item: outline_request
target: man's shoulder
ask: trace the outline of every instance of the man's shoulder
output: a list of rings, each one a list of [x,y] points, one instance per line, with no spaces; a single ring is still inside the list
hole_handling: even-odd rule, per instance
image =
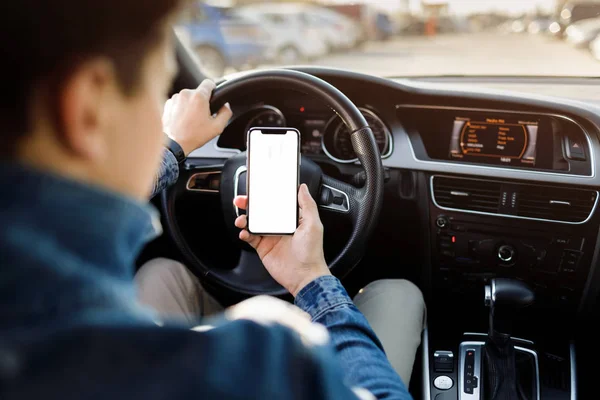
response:
[[[138,398],[273,398],[311,398],[310,393],[293,393],[294,389],[306,384],[308,388],[319,387],[331,372],[323,361],[321,352],[306,345],[293,332],[279,325],[265,326],[249,321],[239,320],[202,332],[171,328],[131,327],[85,327],[56,333],[34,342],[15,343],[4,351],[11,353],[12,365],[0,366],[0,373],[7,398],[58,398],[67,387],[73,398],[91,398],[95,392],[102,398],[124,396]]]

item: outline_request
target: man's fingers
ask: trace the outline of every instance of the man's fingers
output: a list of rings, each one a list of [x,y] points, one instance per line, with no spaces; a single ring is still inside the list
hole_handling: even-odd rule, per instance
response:
[[[261,236],[251,234],[245,229],[247,225],[247,215],[242,215],[237,217],[234,223],[237,228],[242,229],[239,234],[239,238],[244,241],[250,244],[253,248],[257,248],[262,238]],[[236,196],[233,201],[234,205],[241,209],[246,209],[248,200],[247,196]]]
[[[213,90],[215,89],[216,85],[213,81],[209,79],[206,79],[202,81],[202,82],[198,87],[196,92],[207,99],[210,99]]]
[[[236,196],[233,201],[233,204],[240,209],[247,209],[248,201],[248,197],[246,196]]]
[[[220,134],[225,128],[233,115],[230,104],[227,103],[219,110],[214,118],[214,122],[216,130]]]
[[[191,98],[194,93],[194,91],[189,89],[184,89],[179,92],[180,97],[186,99]]]
[[[242,215],[238,217],[237,217],[234,223],[235,226],[240,229],[244,229],[246,227],[247,223],[247,219],[246,215]]]
[[[250,244],[255,250],[258,246],[263,237],[255,235],[249,233],[248,231],[244,229],[244,230],[240,231],[239,238],[243,241],[248,242],[246,243]]]
[[[162,119],[163,127],[165,127],[165,131],[167,130],[166,128],[170,125],[172,108],[173,104],[173,100],[172,99],[168,99],[165,104],[163,111],[163,115]],[[168,134],[170,133],[168,132],[164,132]]]
[[[172,109],[173,101],[173,99],[171,98],[169,98],[165,103],[163,110],[163,115],[171,114],[170,113]]]

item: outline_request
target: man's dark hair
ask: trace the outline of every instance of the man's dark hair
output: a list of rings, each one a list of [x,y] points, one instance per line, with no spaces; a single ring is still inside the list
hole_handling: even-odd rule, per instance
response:
[[[43,84],[48,91],[50,104],[58,98],[62,85],[79,65],[92,57],[103,56],[110,58],[114,64],[119,82],[125,94],[133,94],[140,78],[143,62],[149,53],[160,42],[165,20],[177,7],[181,0],[1,0],[0,13],[0,72],[0,155],[6,156],[12,154],[14,145],[31,127],[32,118],[30,106],[32,93],[36,85]]]

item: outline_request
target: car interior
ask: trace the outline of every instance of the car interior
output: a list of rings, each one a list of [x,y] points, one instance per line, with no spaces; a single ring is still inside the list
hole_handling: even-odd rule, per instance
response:
[[[406,278],[420,287],[426,299],[427,321],[409,389],[415,399],[440,400],[489,398],[503,371],[483,362],[484,353],[507,351],[501,338],[509,335],[513,343],[519,399],[574,399],[593,392],[596,346],[590,326],[600,318],[600,247],[598,206],[600,133],[600,107],[590,100],[510,90],[515,84],[558,85],[550,80],[527,81],[519,77],[495,80],[495,88],[443,79],[390,79],[330,68],[293,67],[239,73],[219,81],[211,102],[213,111],[229,101],[235,115],[222,135],[190,154],[180,172],[178,183],[151,200],[161,210],[164,234],[146,247],[137,264],[158,256],[180,260],[199,278],[207,290],[226,307],[258,293],[293,299],[267,274],[254,251],[240,240],[233,221],[240,212],[232,204],[233,195],[246,193],[246,131],[253,126],[293,127],[301,131],[301,182],[306,183],[318,203],[324,227],[326,260],[352,296],[373,280]],[[177,44],[179,71],[172,91],[196,87],[204,77],[183,45]],[[368,135],[349,134],[368,126]]]

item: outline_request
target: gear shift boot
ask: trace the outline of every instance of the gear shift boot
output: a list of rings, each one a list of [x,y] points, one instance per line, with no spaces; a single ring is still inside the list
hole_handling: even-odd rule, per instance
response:
[[[483,364],[483,374],[485,378],[485,390],[483,391],[485,400],[537,400],[537,374],[535,362],[531,362],[531,354],[517,350],[511,337],[514,317],[518,310],[534,303],[534,292],[523,282],[507,279],[493,279],[485,289],[485,304],[490,307],[489,318],[489,333],[484,347]]]
[[[484,346],[483,366],[485,382],[482,399],[489,400],[537,400],[537,387],[538,383],[537,358],[534,352],[516,347],[510,338],[506,339],[505,343],[498,344],[492,343],[489,337]]]
[[[502,385],[505,380],[505,370],[495,364],[502,358],[487,356],[491,348],[486,346],[487,341],[466,341],[461,343],[458,356],[459,375],[458,380],[459,400],[539,400],[539,394],[539,375],[537,354],[532,350],[518,346],[511,347],[514,352],[515,370],[516,377],[512,384],[506,386],[513,389],[506,392]],[[489,365],[493,361],[494,365]]]
[[[530,400],[537,400],[537,396],[538,390],[537,386],[539,381],[536,357],[530,353],[517,350],[516,355],[517,388],[522,398]]]
[[[492,279],[489,285],[485,286],[485,304],[490,308],[489,315],[489,331],[485,341],[462,342],[460,346],[459,357],[459,400],[539,400],[539,372],[536,353],[532,350],[516,346],[511,338],[515,316],[519,310],[532,304],[534,300],[534,293],[526,284],[520,281],[505,279]]]

